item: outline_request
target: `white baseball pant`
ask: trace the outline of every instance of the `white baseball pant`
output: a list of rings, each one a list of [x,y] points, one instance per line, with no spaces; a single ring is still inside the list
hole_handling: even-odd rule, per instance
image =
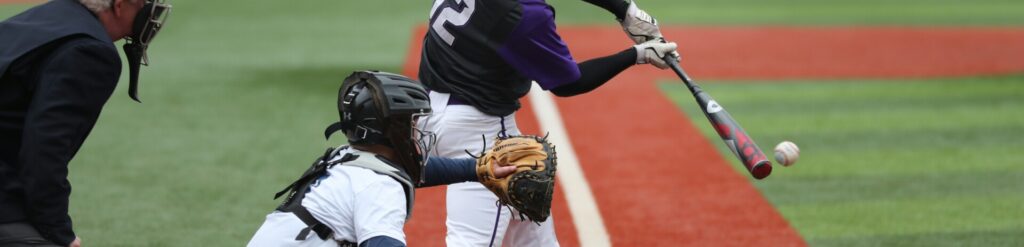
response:
[[[512,219],[513,215],[507,207],[499,207],[497,196],[476,181],[448,185],[446,202],[447,210],[447,231],[446,242],[448,246],[503,246],[549,246],[559,246],[554,229],[552,217],[538,225],[532,222],[519,219]],[[501,118],[485,114],[470,105],[448,105],[449,94],[430,92],[431,107],[433,112],[430,117],[420,123],[422,127],[437,134],[438,141],[431,155],[453,158],[466,158],[470,157],[466,150],[477,156],[483,149],[485,144],[489,147],[499,133],[504,130],[506,135],[516,135],[520,134],[515,121],[514,114]]]

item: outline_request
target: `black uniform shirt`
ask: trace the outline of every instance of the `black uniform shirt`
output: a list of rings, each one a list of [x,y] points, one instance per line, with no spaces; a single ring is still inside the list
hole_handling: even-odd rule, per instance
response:
[[[435,0],[428,31],[424,40],[419,75],[419,79],[431,90],[450,94],[474,106],[480,111],[490,115],[503,116],[513,113],[520,107],[518,100],[529,91],[531,81],[536,81],[543,89],[548,90],[571,83],[580,78],[580,70],[565,44],[556,32],[553,9],[542,0]]]
[[[61,245],[68,245],[75,237],[68,211],[71,188],[67,179],[69,163],[95,124],[101,109],[112,93],[120,76],[121,62],[117,51],[102,25],[91,12],[74,0],[56,0],[33,8],[0,23],[0,223],[15,222],[29,222],[47,239]]]

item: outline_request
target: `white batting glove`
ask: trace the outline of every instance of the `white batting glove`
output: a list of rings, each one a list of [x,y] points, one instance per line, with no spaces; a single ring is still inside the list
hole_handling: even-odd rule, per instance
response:
[[[662,39],[663,37],[657,24],[656,20],[644,11],[638,8],[635,1],[631,1],[623,20],[619,20],[624,31],[637,45],[648,41]]]
[[[677,44],[673,42],[668,42],[666,43],[659,40],[654,40],[643,43],[634,46],[637,52],[637,64],[651,64],[658,68],[663,69],[669,68],[664,59],[669,53],[674,55],[669,59],[674,59],[678,60],[678,55],[676,55]]]

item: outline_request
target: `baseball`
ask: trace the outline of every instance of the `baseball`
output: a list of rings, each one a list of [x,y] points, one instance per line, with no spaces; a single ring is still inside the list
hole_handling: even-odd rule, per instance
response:
[[[774,151],[774,157],[776,161],[784,166],[791,166],[798,160],[800,151],[798,147],[793,142],[787,141],[783,141],[775,146]]]

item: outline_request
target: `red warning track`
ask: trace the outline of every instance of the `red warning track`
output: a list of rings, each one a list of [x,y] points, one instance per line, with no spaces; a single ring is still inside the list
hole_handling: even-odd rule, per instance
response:
[[[665,35],[679,44],[683,67],[699,81],[709,79],[778,79],[801,78],[819,79],[935,77],[1014,73],[1024,71],[1024,28],[945,28],[929,27],[909,28],[887,27],[803,27],[689,27],[689,28],[664,28]],[[578,60],[600,56],[629,46],[619,29],[604,27],[575,27],[558,29],[572,49],[574,55]],[[654,70],[631,71],[616,78],[637,80],[632,75],[670,77],[671,72],[651,74]]]
[[[675,79],[671,72],[641,66],[629,69],[598,90],[582,96],[556,100],[613,244],[621,246],[806,246],[805,242],[750,183],[745,174],[737,173],[715,148],[718,140],[706,140],[676,106],[657,89],[655,81]],[[912,78],[1017,73],[1024,72],[1024,28],[849,28],[721,27],[664,28],[665,35],[680,44],[684,68],[699,81],[709,79],[832,79],[855,78]],[[418,192],[415,215],[407,228],[408,241],[414,246],[444,246],[443,189],[429,189]],[[618,28],[576,26],[559,29],[578,61],[610,54],[630,46]],[[563,246],[578,246],[578,240],[564,197],[559,189],[553,209],[558,236]],[[415,76],[423,30],[417,29],[411,42],[404,73]],[[529,103],[517,115],[517,121],[525,133],[540,133]]]

